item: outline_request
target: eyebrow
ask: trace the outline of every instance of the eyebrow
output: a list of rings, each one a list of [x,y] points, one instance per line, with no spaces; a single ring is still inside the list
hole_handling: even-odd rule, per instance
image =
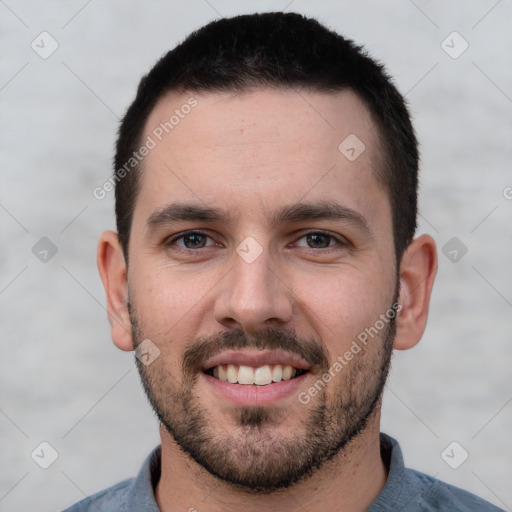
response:
[[[322,220],[340,220],[349,222],[362,231],[368,236],[372,237],[372,232],[369,223],[363,215],[353,209],[334,202],[320,202],[318,203],[299,203],[285,207],[273,215],[272,220],[272,225],[275,226],[284,223],[293,223],[305,221]]]
[[[285,206],[278,211],[271,214],[270,219],[272,228],[284,223],[295,223],[318,220],[339,220],[346,221],[362,231],[368,236],[372,238],[372,232],[369,223],[363,215],[348,207],[332,202],[320,202],[316,203],[298,203]],[[202,222],[217,222],[228,225],[233,224],[233,218],[227,211],[220,209],[192,203],[173,203],[152,213],[147,220],[146,224],[149,231],[153,231],[165,225],[183,221]]]
[[[201,205],[177,203],[174,203],[161,209],[154,211],[149,217],[146,222],[147,227],[151,230],[157,229],[160,226],[175,222],[186,221],[220,222],[229,223],[229,215],[220,209],[207,207]]]

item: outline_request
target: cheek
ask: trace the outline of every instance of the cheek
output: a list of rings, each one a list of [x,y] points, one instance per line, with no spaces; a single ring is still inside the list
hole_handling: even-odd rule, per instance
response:
[[[382,277],[378,278],[376,273],[352,270],[344,272],[338,268],[335,273],[308,280],[309,285],[295,291],[303,305],[303,314],[307,316],[309,324],[313,325],[323,341],[333,360],[347,350],[360,333],[374,325],[379,318],[381,314],[385,314],[391,303],[394,286]]]
[[[154,266],[130,278],[130,293],[132,297],[138,319],[145,335],[150,338],[154,337],[156,342],[161,343],[165,340],[181,340],[188,337],[192,334],[190,327],[201,308],[204,291],[195,281],[165,268],[159,269]]]

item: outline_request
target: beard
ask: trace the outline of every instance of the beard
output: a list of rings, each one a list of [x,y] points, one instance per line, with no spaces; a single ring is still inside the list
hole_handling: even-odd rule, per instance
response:
[[[286,488],[311,475],[328,461],[347,451],[349,444],[364,432],[372,415],[380,401],[390,366],[397,321],[393,316],[377,336],[366,344],[329,384],[323,385],[307,407],[300,402],[290,410],[282,406],[234,407],[222,410],[236,427],[228,432],[216,425],[203,405],[196,390],[197,379],[204,361],[213,355],[229,349],[257,348],[262,349],[279,349],[296,353],[310,364],[310,372],[317,377],[316,383],[332,366],[325,348],[317,341],[300,338],[292,331],[266,329],[250,336],[242,331],[232,331],[196,340],[185,350],[181,363],[181,374],[177,373],[178,365],[167,366],[163,355],[146,367],[137,357],[136,362],[147,397],[158,419],[182,451],[213,476],[246,492],[267,493]],[[135,348],[146,338],[140,327],[136,312],[129,309]],[[396,289],[394,304],[399,295]]]

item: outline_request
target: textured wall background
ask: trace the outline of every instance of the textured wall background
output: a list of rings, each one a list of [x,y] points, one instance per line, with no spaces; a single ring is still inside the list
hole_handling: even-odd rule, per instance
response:
[[[138,2],[134,0],[47,2],[1,0],[0,5],[1,174],[0,195],[1,248],[0,255],[0,367],[0,511],[56,511],[96,491],[136,473],[143,458],[158,441],[157,425],[142,393],[131,354],[118,352],[110,342],[103,290],[95,266],[96,241],[101,231],[114,227],[112,194],[98,201],[91,192],[108,178],[116,129],[143,73],[164,53],[194,29],[219,16],[258,11],[291,10],[312,15],[362,44],[386,65],[410,103],[423,151],[420,230],[434,236],[439,245],[440,263],[427,332],[417,348],[396,355],[384,403],[383,430],[401,440],[407,464],[472,491],[508,510],[512,510],[512,383],[511,377],[512,349],[512,175],[511,171],[512,69],[511,0],[447,1],[253,1],[207,0]]]

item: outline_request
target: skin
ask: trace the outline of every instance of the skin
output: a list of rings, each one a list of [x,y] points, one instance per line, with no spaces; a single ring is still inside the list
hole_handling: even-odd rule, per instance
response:
[[[354,94],[346,91],[333,94],[260,89],[245,93],[169,94],[160,100],[147,121],[144,138],[193,95],[199,103],[145,158],[142,183],[135,207],[129,247],[130,264],[128,270],[115,232],[103,232],[98,247],[98,267],[105,288],[114,344],[122,350],[134,350],[128,303],[136,314],[139,329],[161,350],[155,363],[177,386],[183,383],[181,364],[185,350],[197,339],[238,330],[250,335],[268,328],[289,330],[326,348],[330,363],[346,352],[357,335],[374,324],[393,302],[397,275],[389,200],[385,189],[376,177],[375,169],[380,163],[379,138],[367,109]],[[161,510],[223,511],[242,507],[246,510],[310,510],[365,511],[385,485],[388,471],[380,456],[379,437],[380,401],[362,432],[334,458],[291,487],[271,493],[257,495],[218,480],[182,451],[166,429],[161,427],[162,475],[155,494]],[[399,271],[401,309],[396,322],[395,349],[410,349],[421,339],[427,319],[428,307],[437,265],[435,241],[424,234],[414,239],[401,260]],[[203,378],[198,378],[193,387],[196,402],[216,434],[240,440],[244,431],[236,420],[237,406],[216,394]],[[318,403],[319,395],[306,404],[298,402],[297,393],[265,408],[280,420],[265,426],[264,434],[276,439],[292,439],[303,434],[303,424]],[[293,222],[273,222],[273,213],[296,203],[320,204],[328,202],[352,209],[365,219],[368,229],[348,219],[304,219]],[[153,213],[177,202],[223,209],[230,219],[210,221],[186,220],[149,227],[148,220]],[[164,242],[187,230],[199,230],[211,237],[206,248],[192,249],[183,248],[183,239],[166,246]],[[380,363],[383,340],[381,335],[350,363],[373,369]],[[367,148],[355,161],[349,161],[337,148],[349,134],[356,134]],[[343,369],[327,384],[323,397],[331,407],[340,391],[349,384]],[[235,250],[249,236],[261,247],[261,254],[249,264]],[[320,230],[332,235],[329,248],[309,247],[305,235]],[[322,375],[311,371],[302,380],[298,392],[307,390]]]

